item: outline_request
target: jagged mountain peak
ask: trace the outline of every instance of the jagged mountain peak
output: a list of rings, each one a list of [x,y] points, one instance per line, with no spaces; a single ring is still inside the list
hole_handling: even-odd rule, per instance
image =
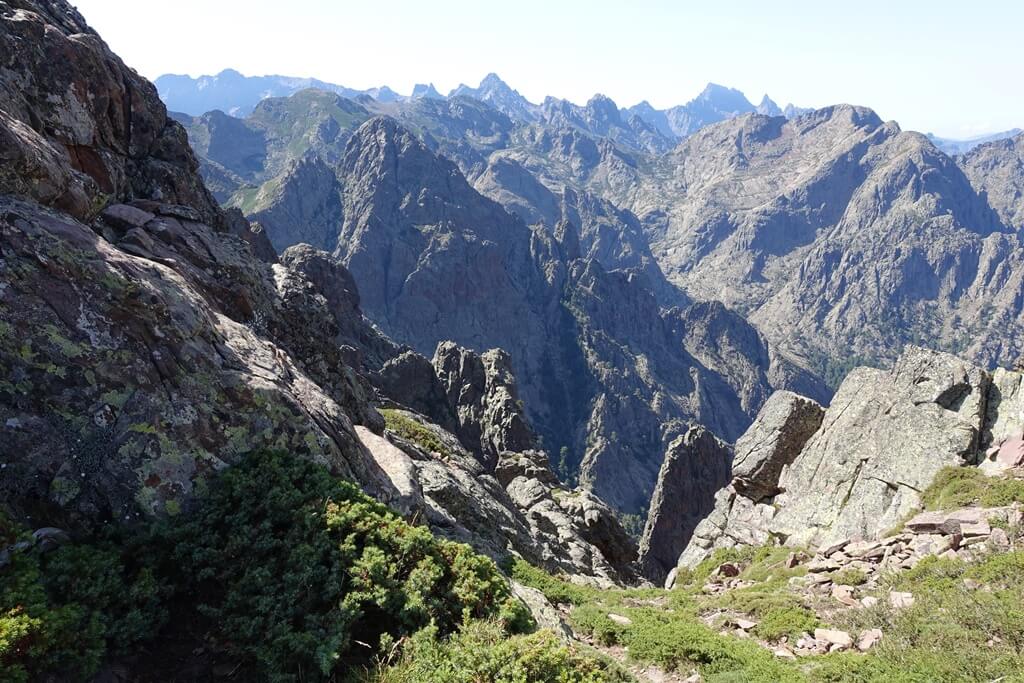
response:
[[[775,101],[765,94],[756,109],[757,113],[768,116],[779,116],[783,115],[783,111]]]
[[[586,108],[590,114],[608,122],[620,121],[619,109],[615,102],[609,97],[603,94],[598,93],[591,97],[586,104]]]
[[[490,72],[481,80],[480,85],[481,88],[499,88],[511,91],[512,89],[496,72]]]
[[[698,103],[712,104],[718,107],[725,107],[733,111],[748,111],[754,108],[744,94],[737,89],[709,82],[704,89],[691,103]]]
[[[416,84],[413,89],[411,96],[412,99],[433,99],[442,100],[446,98],[439,92],[438,92],[433,83],[427,84]]]
[[[391,116],[382,115],[371,117],[357,128],[349,140],[347,154],[355,150],[393,148],[399,150],[403,153],[420,154],[434,156],[418,137]]]

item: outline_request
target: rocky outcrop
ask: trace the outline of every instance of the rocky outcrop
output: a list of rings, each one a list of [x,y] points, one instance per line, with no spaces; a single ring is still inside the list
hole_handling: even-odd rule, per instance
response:
[[[394,492],[356,437],[346,407],[356,416],[374,414],[345,378],[345,367],[326,363],[330,348],[308,349],[297,342],[321,335],[323,309],[301,309],[310,302],[292,298],[290,284],[278,289],[270,266],[255,260],[243,243],[183,217],[180,206],[110,207],[97,227],[112,243],[73,218],[27,203],[3,198],[0,202],[0,363],[4,380],[0,387],[0,454],[6,466],[0,484],[6,502],[20,510],[55,510],[83,524],[138,518],[142,515],[175,514],[190,503],[193,491],[217,471],[257,449],[280,448],[315,459],[388,501]]]
[[[198,164],[181,126],[169,118],[154,86],[123,64],[77,12],[65,3],[14,0],[0,4],[0,53],[4,54],[4,75],[0,85],[0,193],[18,195],[61,210],[80,220],[91,221],[109,201],[137,198],[190,206],[201,219],[218,227],[222,219],[214,201],[197,174]]]
[[[533,564],[606,587],[636,578],[632,564],[636,556],[635,547],[609,508],[587,492],[560,487],[543,452],[502,453],[496,473],[489,472],[457,437],[411,412],[401,411],[402,419],[415,421],[435,436],[442,452],[388,430],[383,438],[359,429],[364,441],[384,472],[390,473],[394,487],[404,494],[400,500],[410,506],[413,517],[425,519],[435,533],[469,544],[499,560],[514,552]]]
[[[464,443],[479,453],[483,464],[490,470],[494,469],[502,451],[527,451],[535,448],[537,441],[525,418],[508,355],[500,349],[493,349],[481,354],[460,347],[451,341],[439,344],[434,354],[433,367],[446,394],[448,403],[454,410],[458,425],[458,432]]]
[[[994,428],[1001,435],[1019,433],[1023,424],[1011,396],[1001,408],[992,401],[997,394],[990,373],[947,354],[909,347],[890,371],[859,367],[846,378],[824,415],[811,401],[790,395],[778,395],[768,402],[748,432],[738,441],[733,484],[716,494],[715,510],[699,525],[678,563],[691,568],[717,547],[761,544],[772,538],[796,545],[823,546],[847,538],[877,539],[919,506],[919,496],[942,466],[976,465],[983,459]],[[1011,386],[1006,370],[999,372],[1001,386]],[[815,422],[821,425],[810,435]]]
[[[631,581],[635,578],[634,562],[637,556],[636,545],[624,530],[611,509],[591,493],[578,489],[571,491],[561,486],[551,469],[546,453],[538,451],[528,451],[521,453],[502,452],[495,474],[519,509],[523,511],[535,537],[543,539],[550,535],[560,539],[568,539],[568,557],[585,567],[596,567],[600,571],[587,573],[616,577],[620,580]]]
[[[714,504],[714,493],[728,482],[732,450],[703,428],[693,427],[670,444],[660,471],[640,545],[639,562],[643,575],[656,583],[662,583],[673,568],[697,525],[711,510]]]
[[[813,401],[788,391],[780,391],[773,394],[761,409],[756,420],[735,444],[735,457],[732,464],[732,485],[738,493],[754,501],[774,496],[781,492],[778,483],[783,469],[794,461],[810,438],[820,427],[825,411],[820,405]]]
[[[990,377],[981,369],[949,355],[909,347],[890,371],[859,369],[847,377],[824,416],[822,426],[780,478],[779,485],[785,492],[774,500],[780,510],[771,523],[772,532],[795,542],[806,542],[816,545],[859,534],[871,539],[893,527],[918,504],[918,493],[928,486],[937,471],[945,465],[976,465],[979,456]]]

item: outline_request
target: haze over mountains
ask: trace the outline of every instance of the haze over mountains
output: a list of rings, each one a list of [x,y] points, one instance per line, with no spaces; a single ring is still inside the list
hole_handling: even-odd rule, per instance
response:
[[[316,79],[274,75],[262,76],[245,76],[233,69],[225,69],[217,74],[194,77],[166,73],[155,80],[161,97],[170,110],[197,116],[212,110],[220,110],[234,116],[243,117],[249,114],[263,98],[288,96],[306,88],[315,88],[353,98],[365,95],[384,103],[425,98],[442,99],[459,96],[471,97],[488,103],[515,121],[524,122],[536,120],[540,106],[533,104],[493,73],[486,75],[477,88],[462,84],[444,95],[431,84],[416,84],[410,95],[401,95],[387,86],[360,90]],[[624,119],[634,114],[668,138],[682,138],[703,126],[736,115],[755,111],[764,115],[794,117],[812,110],[789,103],[782,107],[766,94],[755,107],[739,90],[709,83],[703,92],[686,104],[658,110],[645,101],[623,109]],[[937,147],[949,154],[962,154],[982,143],[1012,137],[1021,132],[1019,127],[1011,130],[980,135],[964,139],[944,138],[928,134]]]

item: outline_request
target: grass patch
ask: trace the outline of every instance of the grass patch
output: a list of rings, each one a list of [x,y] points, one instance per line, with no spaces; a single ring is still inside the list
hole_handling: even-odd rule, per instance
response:
[[[936,475],[932,483],[921,495],[921,500],[926,510],[943,510],[975,505],[986,507],[1006,506],[1014,502],[1024,502],[1024,480],[1020,479],[994,476],[987,476],[975,467],[954,467],[942,468]]]
[[[384,409],[379,413],[384,416],[384,425],[390,430],[402,438],[411,441],[429,453],[435,453],[444,458],[452,458],[452,453],[437,434],[428,427],[421,424],[401,411],[390,409]]]
[[[439,454],[443,457],[451,457],[451,452],[436,433],[407,415],[402,411],[394,409],[383,409],[379,411],[385,419],[386,428],[402,438],[410,441],[428,452],[434,452]]]

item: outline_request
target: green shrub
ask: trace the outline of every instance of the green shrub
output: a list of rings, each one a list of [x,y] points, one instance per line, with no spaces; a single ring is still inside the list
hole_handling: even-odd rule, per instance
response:
[[[400,638],[432,625],[443,636],[468,619],[495,618],[511,632],[532,626],[526,608],[511,596],[509,586],[492,561],[474,553],[468,546],[435,539],[426,528],[411,526],[351,484],[331,477],[322,467],[282,454],[255,455],[221,475],[195,513],[161,531],[165,543],[174,548],[173,559],[185,588],[218,637],[243,661],[252,663],[270,680],[312,679],[331,676],[352,654],[356,640],[376,647],[382,636]]]
[[[627,646],[630,656],[640,661],[653,662],[665,668],[686,670],[691,665],[698,666],[706,681],[727,680],[758,682],[800,681],[804,679],[795,668],[779,660],[769,651],[757,644],[718,633],[693,618],[670,613],[650,611],[631,615],[634,621],[620,637],[620,642]]]
[[[127,548],[119,549],[107,541],[93,545],[68,544],[43,555],[36,550],[14,553],[10,565],[0,570],[0,681],[23,681],[53,678],[64,680],[89,680],[106,656],[130,653],[141,642],[153,637],[167,618],[161,600],[167,591],[157,583],[151,568],[135,561]],[[18,535],[9,521],[3,520],[9,534]]]
[[[436,433],[405,414],[401,410],[389,409],[381,409],[381,413],[385,419],[386,428],[402,438],[415,444],[428,452],[435,452],[444,457],[450,457],[451,453]]]
[[[835,584],[853,586],[863,585],[867,580],[867,574],[861,569],[854,567],[849,567],[835,572],[830,576]]]
[[[1020,479],[986,475],[975,467],[953,467],[942,468],[936,475],[931,484],[921,495],[922,504],[929,510],[951,509],[975,504],[987,507],[1005,506],[1013,502],[1024,502],[1024,480]]]
[[[812,611],[799,605],[771,607],[758,615],[758,622],[753,631],[755,635],[769,641],[776,641],[787,635],[791,640],[795,640],[804,632],[811,633],[820,625],[820,621]]]
[[[533,683],[624,683],[633,680],[622,668],[606,658],[599,657],[583,648],[565,644],[549,631],[540,631],[534,634],[508,637],[500,626],[493,622],[479,621],[468,624],[450,639],[440,640],[435,629],[427,629],[413,636],[403,649],[399,661],[369,674],[363,679],[366,683]]]

